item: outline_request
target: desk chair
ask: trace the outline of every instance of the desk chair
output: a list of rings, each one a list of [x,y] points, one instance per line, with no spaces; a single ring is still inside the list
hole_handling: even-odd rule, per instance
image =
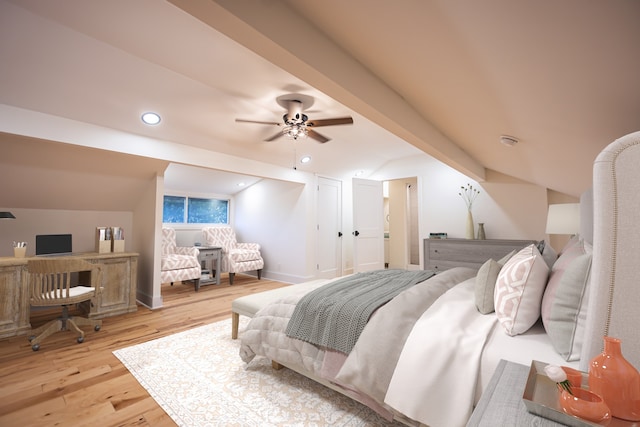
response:
[[[41,341],[58,331],[73,330],[77,333],[77,343],[83,343],[85,333],[79,326],[92,326],[95,331],[99,331],[102,321],[80,317],[73,317],[69,315],[69,306],[92,300],[101,293],[101,267],[81,259],[65,257],[34,260],[29,260],[27,266],[30,294],[30,304],[35,307],[52,306],[62,306],[62,316],[28,333],[33,352],[39,350]],[[83,283],[72,287],[72,276],[76,277],[74,273],[78,273],[79,281]],[[90,277],[86,276],[86,272],[90,272]]]

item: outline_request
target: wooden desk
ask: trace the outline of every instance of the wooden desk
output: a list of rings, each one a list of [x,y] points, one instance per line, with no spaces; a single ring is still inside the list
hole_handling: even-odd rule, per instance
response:
[[[102,265],[102,292],[93,305],[87,303],[82,306],[90,318],[102,318],[136,311],[137,265],[138,253],[84,253],[72,256]],[[0,338],[18,335],[24,335],[31,329],[27,263],[30,258],[1,257],[0,262]]]

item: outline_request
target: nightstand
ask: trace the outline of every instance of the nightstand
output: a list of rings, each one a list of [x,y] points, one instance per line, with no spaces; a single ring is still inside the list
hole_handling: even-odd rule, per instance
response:
[[[213,283],[219,286],[220,282],[222,255],[222,247],[201,246],[197,246],[199,252],[198,259],[201,266],[202,276],[200,280],[200,285],[205,285]]]
[[[526,427],[532,426],[543,427],[555,427],[564,425],[542,417],[537,416],[528,412],[523,400],[524,389],[527,382],[530,367],[501,359],[487,387],[467,424],[467,427],[493,427],[497,426]]]

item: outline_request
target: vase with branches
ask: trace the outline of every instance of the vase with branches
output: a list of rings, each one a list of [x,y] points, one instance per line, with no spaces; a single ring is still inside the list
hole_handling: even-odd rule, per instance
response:
[[[466,239],[474,239],[474,225],[472,212],[473,204],[480,192],[479,190],[468,183],[467,186],[461,186],[459,194],[464,201],[467,207]]]

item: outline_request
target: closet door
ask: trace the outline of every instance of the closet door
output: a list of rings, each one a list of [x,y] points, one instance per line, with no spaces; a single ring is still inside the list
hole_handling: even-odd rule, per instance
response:
[[[318,244],[317,259],[317,277],[331,279],[342,275],[342,182],[337,180],[327,178],[319,177],[317,191],[317,240]]]
[[[354,260],[354,272],[360,272],[380,269],[384,269],[384,228],[383,219],[384,215],[383,186],[381,181],[368,180],[353,178],[353,230],[354,248],[353,252]]]

